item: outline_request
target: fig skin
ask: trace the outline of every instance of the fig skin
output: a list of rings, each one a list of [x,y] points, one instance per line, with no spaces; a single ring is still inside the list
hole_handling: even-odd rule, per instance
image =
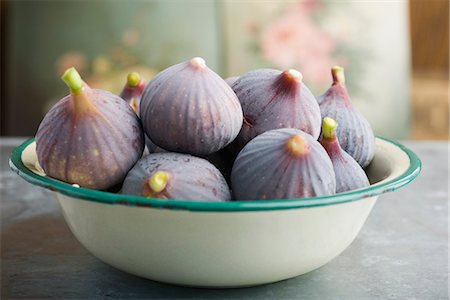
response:
[[[71,94],[65,97],[52,107],[41,122],[36,134],[36,148],[38,160],[47,175],[70,184],[77,184],[82,187],[101,190],[107,189],[121,183],[130,169],[141,156],[144,148],[144,139],[143,130],[137,116],[131,107],[119,97],[105,90],[92,89],[82,81],[75,69],[71,68],[63,75],[64,79],[71,89]],[[64,78],[67,74],[71,78]]]
[[[325,150],[315,138],[301,130],[290,128],[285,128],[268,131],[258,136],[246,145],[239,154],[233,166],[231,176],[231,185],[234,196],[238,200],[263,200],[286,199],[331,195],[335,193],[336,187],[335,175],[331,161]]]
[[[322,118],[327,116],[338,121],[340,125],[337,129],[337,136],[342,149],[350,155],[364,168],[372,161],[375,150],[375,139],[373,131],[367,119],[353,106],[345,84],[344,68],[335,65],[331,70],[333,81],[332,86],[321,96],[318,99],[321,111]]]
[[[205,61],[201,58],[197,57],[190,60],[170,67],[164,70],[148,83],[142,96],[140,106],[140,114],[145,132],[152,142],[160,147],[169,151],[185,153],[196,155],[205,155],[213,153],[225,147],[237,136],[242,125],[243,117],[241,106],[234,92],[220,76],[206,66]]]
[[[126,101],[133,109],[139,116],[139,108],[140,100],[146,85],[145,79],[140,76],[137,72],[133,72],[128,74],[127,81],[122,90],[119,96]]]
[[[166,152],[164,153],[152,153],[140,159],[130,171],[125,179],[122,189],[122,193],[153,198],[185,200],[197,201],[218,202],[227,201],[231,199],[230,191],[226,182],[221,173],[210,163],[207,160],[186,154]]]
[[[301,73],[293,69],[282,71],[271,69],[258,69],[247,73],[241,76],[232,86],[241,103],[244,114],[244,122],[241,130],[238,136],[229,148],[236,154],[254,137],[269,130],[281,128],[296,128],[310,134],[316,139],[320,136],[321,116],[319,106],[316,99],[305,84]]]
[[[217,168],[222,174],[226,180],[227,183],[230,183],[230,178],[231,170],[235,157],[225,148],[216,152],[200,157],[207,160]],[[145,138],[146,148],[149,151],[145,155],[152,153],[158,153],[169,152],[156,145],[146,136]]]
[[[368,177],[360,165],[347,153],[340,146],[336,133],[336,128],[338,127],[338,123],[334,120],[326,116],[323,121],[321,139],[320,137],[320,142],[327,152],[332,162],[336,178],[336,193],[339,193],[362,188],[367,187],[370,185]]]

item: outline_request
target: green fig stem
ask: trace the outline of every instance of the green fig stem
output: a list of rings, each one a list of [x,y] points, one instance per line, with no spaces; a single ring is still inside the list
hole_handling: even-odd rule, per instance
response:
[[[336,130],[338,126],[338,123],[333,119],[329,117],[325,117],[323,120],[322,127],[322,132],[323,138],[328,139],[334,139],[336,136]]]
[[[138,86],[141,81],[141,79],[140,75],[136,72],[132,72],[128,74],[127,79],[127,85],[130,87],[134,87]]]
[[[159,193],[163,191],[166,187],[168,183],[170,175],[168,172],[164,171],[156,171],[151,177],[148,181],[149,186],[151,190],[155,193]]]
[[[66,84],[69,88],[72,95],[77,95],[81,94],[84,88],[85,84],[84,82],[77,71],[73,66],[65,71],[61,78]]]
[[[295,156],[302,156],[308,153],[309,151],[309,145],[307,141],[299,135],[298,136],[297,134],[290,137],[287,143],[287,148],[290,153]]]
[[[339,66],[333,66],[331,69],[331,71],[333,79],[333,83],[336,84],[345,84],[345,79],[344,68]]]
[[[81,78],[79,74],[75,68],[71,67],[65,71],[61,78],[66,84],[69,87],[70,91],[75,114],[79,116],[88,111],[93,112],[98,112],[89,95],[86,91],[86,84]]]

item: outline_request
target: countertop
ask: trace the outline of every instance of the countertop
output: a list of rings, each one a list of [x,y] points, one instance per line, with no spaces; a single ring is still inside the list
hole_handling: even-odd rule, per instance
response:
[[[402,142],[419,155],[423,163],[422,173],[413,183],[397,191],[381,195],[362,230],[350,247],[330,263],[310,273],[285,281],[256,287],[240,289],[195,289],[164,284],[140,278],[120,271],[100,261],[85,250],[71,233],[63,218],[57,202],[50,191],[28,184],[9,169],[8,158],[12,149],[24,140],[20,138],[0,138],[1,160],[0,172],[1,210],[1,299],[8,299],[166,299],[422,299],[448,299],[448,142]]]

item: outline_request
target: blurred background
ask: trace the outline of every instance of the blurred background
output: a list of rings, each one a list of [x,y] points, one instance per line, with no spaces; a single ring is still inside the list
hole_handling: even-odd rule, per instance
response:
[[[203,56],[210,68],[224,77],[242,74],[252,69],[266,67],[282,69],[295,68],[303,73],[305,82],[317,97],[331,85],[330,67],[337,64],[345,67],[348,88],[354,103],[370,121],[376,134],[397,139],[449,139],[449,0],[414,1],[332,1],[318,0],[290,1],[163,1],[67,1],[1,1],[1,136],[33,136],[41,120],[54,103],[67,94],[67,89],[59,77],[67,67],[75,66],[92,87],[107,89],[119,94],[129,71],[138,71],[149,80],[162,69],[195,56]]]

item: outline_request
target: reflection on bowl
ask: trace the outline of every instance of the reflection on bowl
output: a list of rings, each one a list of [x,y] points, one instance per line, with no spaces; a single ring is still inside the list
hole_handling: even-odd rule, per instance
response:
[[[150,279],[164,282],[191,286],[212,287],[241,287],[273,282],[297,276],[321,267],[344,251],[356,237],[380,194],[394,190],[412,181],[420,173],[421,163],[415,154],[400,144],[383,138],[377,138],[375,158],[366,170],[371,183],[370,187],[354,191],[329,196],[289,200],[215,202],[193,202],[177,200],[148,199],[141,197],[117,194],[80,188],[45,176],[38,167],[34,139],[30,139],[14,150],[11,156],[10,165],[20,176],[31,183],[53,190],[60,204],[66,221],[75,236],[91,253],[103,261],[121,270]]]

